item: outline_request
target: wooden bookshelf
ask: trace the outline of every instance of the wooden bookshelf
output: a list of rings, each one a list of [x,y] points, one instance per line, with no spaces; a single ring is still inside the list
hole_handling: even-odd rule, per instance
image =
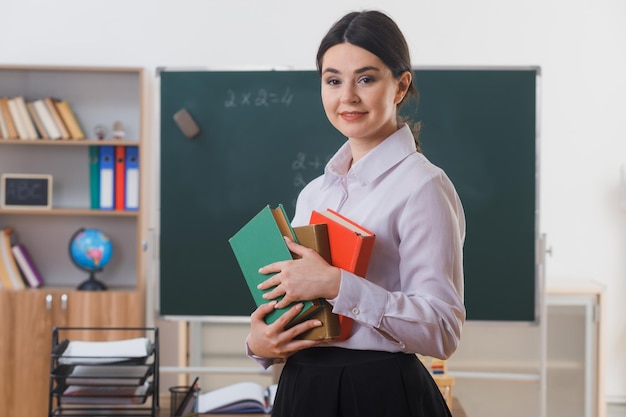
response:
[[[0,139],[0,173],[45,174],[53,176],[52,209],[0,208],[0,227],[12,227],[18,240],[27,247],[44,279],[44,287],[17,291],[0,289],[0,316],[15,319],[0,322],[0,363],[7,365],[1,379],[12,383],[0,385],[0,400],[7,415],[47,415],[49,389],[47,379],[50,369],[49,353],[53,326],[145,327],[145,309],[147,218],[146,212],[149,171],[149,147],[146,139],[145,70],[140,68],[2,65],[0,69],[0,97],[23,96],[26,101],[54,97],[69,101],[87,139],[47,140]],[[139,150],[139,211],[108,211],[90,208],[89,147],[102,145],[137,146]],[[79,291],[75,289],[89,274],[77,268],[69,258],[69,239],[81,227],[98,228],[111,238],[114,252],[111,261],[96,277],[108,287],[108,291]],[[123,141],[110,138],[115,120],[124,123],[125,135]],[[94,130],[97,125],[105,125],[108,131],[107,139],[96,140]]]

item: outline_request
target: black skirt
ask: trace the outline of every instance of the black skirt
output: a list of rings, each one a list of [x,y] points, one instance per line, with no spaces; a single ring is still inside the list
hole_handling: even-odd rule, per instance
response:
[[[322,347],[303,350],[289,357],[281,374],[272,417],[452,417],[440,391],[430,374],[417,357],[413,354],[352,350],[334,347]]]

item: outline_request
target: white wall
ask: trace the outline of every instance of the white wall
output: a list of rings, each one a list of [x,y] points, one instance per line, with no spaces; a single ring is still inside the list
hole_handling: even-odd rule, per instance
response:
[[[0,64],[106,65],[147,67],[154,76],[156,67],[260,67],[288,66],[313,69],[317,44],[331,23],[351,9],[377,8],[388,12],[400,25],[408,39],[415,65],[538,65],[542,67],[541,186],[540,208],[541,231],[546,233],[553,252],[547,267],[548,280],[596,280],[607,286],[608,312],[605,351],[607,355],[606,394],[611,400],[626,400],[626,302],[626,210],[620,206],[620,166],[626,162],[626,0],[410,0],[360,1],[318,0],[309,2],[282,0],[178,0],[174,1],[150,0],[0,0]]]

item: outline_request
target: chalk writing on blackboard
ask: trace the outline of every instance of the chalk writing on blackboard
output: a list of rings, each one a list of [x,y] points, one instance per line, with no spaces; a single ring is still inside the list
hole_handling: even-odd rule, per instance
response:
[[[227,97],[223,105],[227,108],[248,107],[269,107],[273,105],[283,105],[287,107],[290,106],[293,100],[293,94],[289,88],[286,88],[282,93],[278,93],[264,89],[259,89],[255,91],[249,90],[251,91],[236,92],[233,90],[227,90]]]
[[[325,157],[318,155],[308,155],[303,152],[298,152],[291,163],[291,169],[293,172],[293,181],[292,183],[294,187],[298,192],[304,188],[311,180],[322,174],[324,167],[330,159],[332,155],[329,155]],[[295,208],[295,198],[292,204]]]

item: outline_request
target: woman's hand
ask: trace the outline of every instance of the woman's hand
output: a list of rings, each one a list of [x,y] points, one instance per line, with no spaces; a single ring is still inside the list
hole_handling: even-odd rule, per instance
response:
[[[264,295],[264,299],[271,300],[284,296],[275,306],[275,308],[283,308],[294,302],[305,300],[311,300],[319,298],[331,299],[337,297],[340,287],[341,273],[339,269],[331,265],[314,250],[295,243],[290,238],[285,238],[289,250],[300,257],[299,259],[276,262],[261,268],[259,272],[263,274],[277,273],[260,284],[258,288],[262,290],[273,288]]]
[[[285,326],[295,317],[299,314],[303,306],[300,302],[287,311],[270,325],[266,324],[264,320],[265,315],[272,311],[275,307],[276,301],[271,302],[260,306],[251,314],[251,330],[247,340],[248,347],[253,354],[265,358],[286,358],[297,351],[324,343],[324,340],[298,340],[293,338],[308,330],[323,325],[320,321],[316,319],[303,321],[304,322],[285,330]]]

